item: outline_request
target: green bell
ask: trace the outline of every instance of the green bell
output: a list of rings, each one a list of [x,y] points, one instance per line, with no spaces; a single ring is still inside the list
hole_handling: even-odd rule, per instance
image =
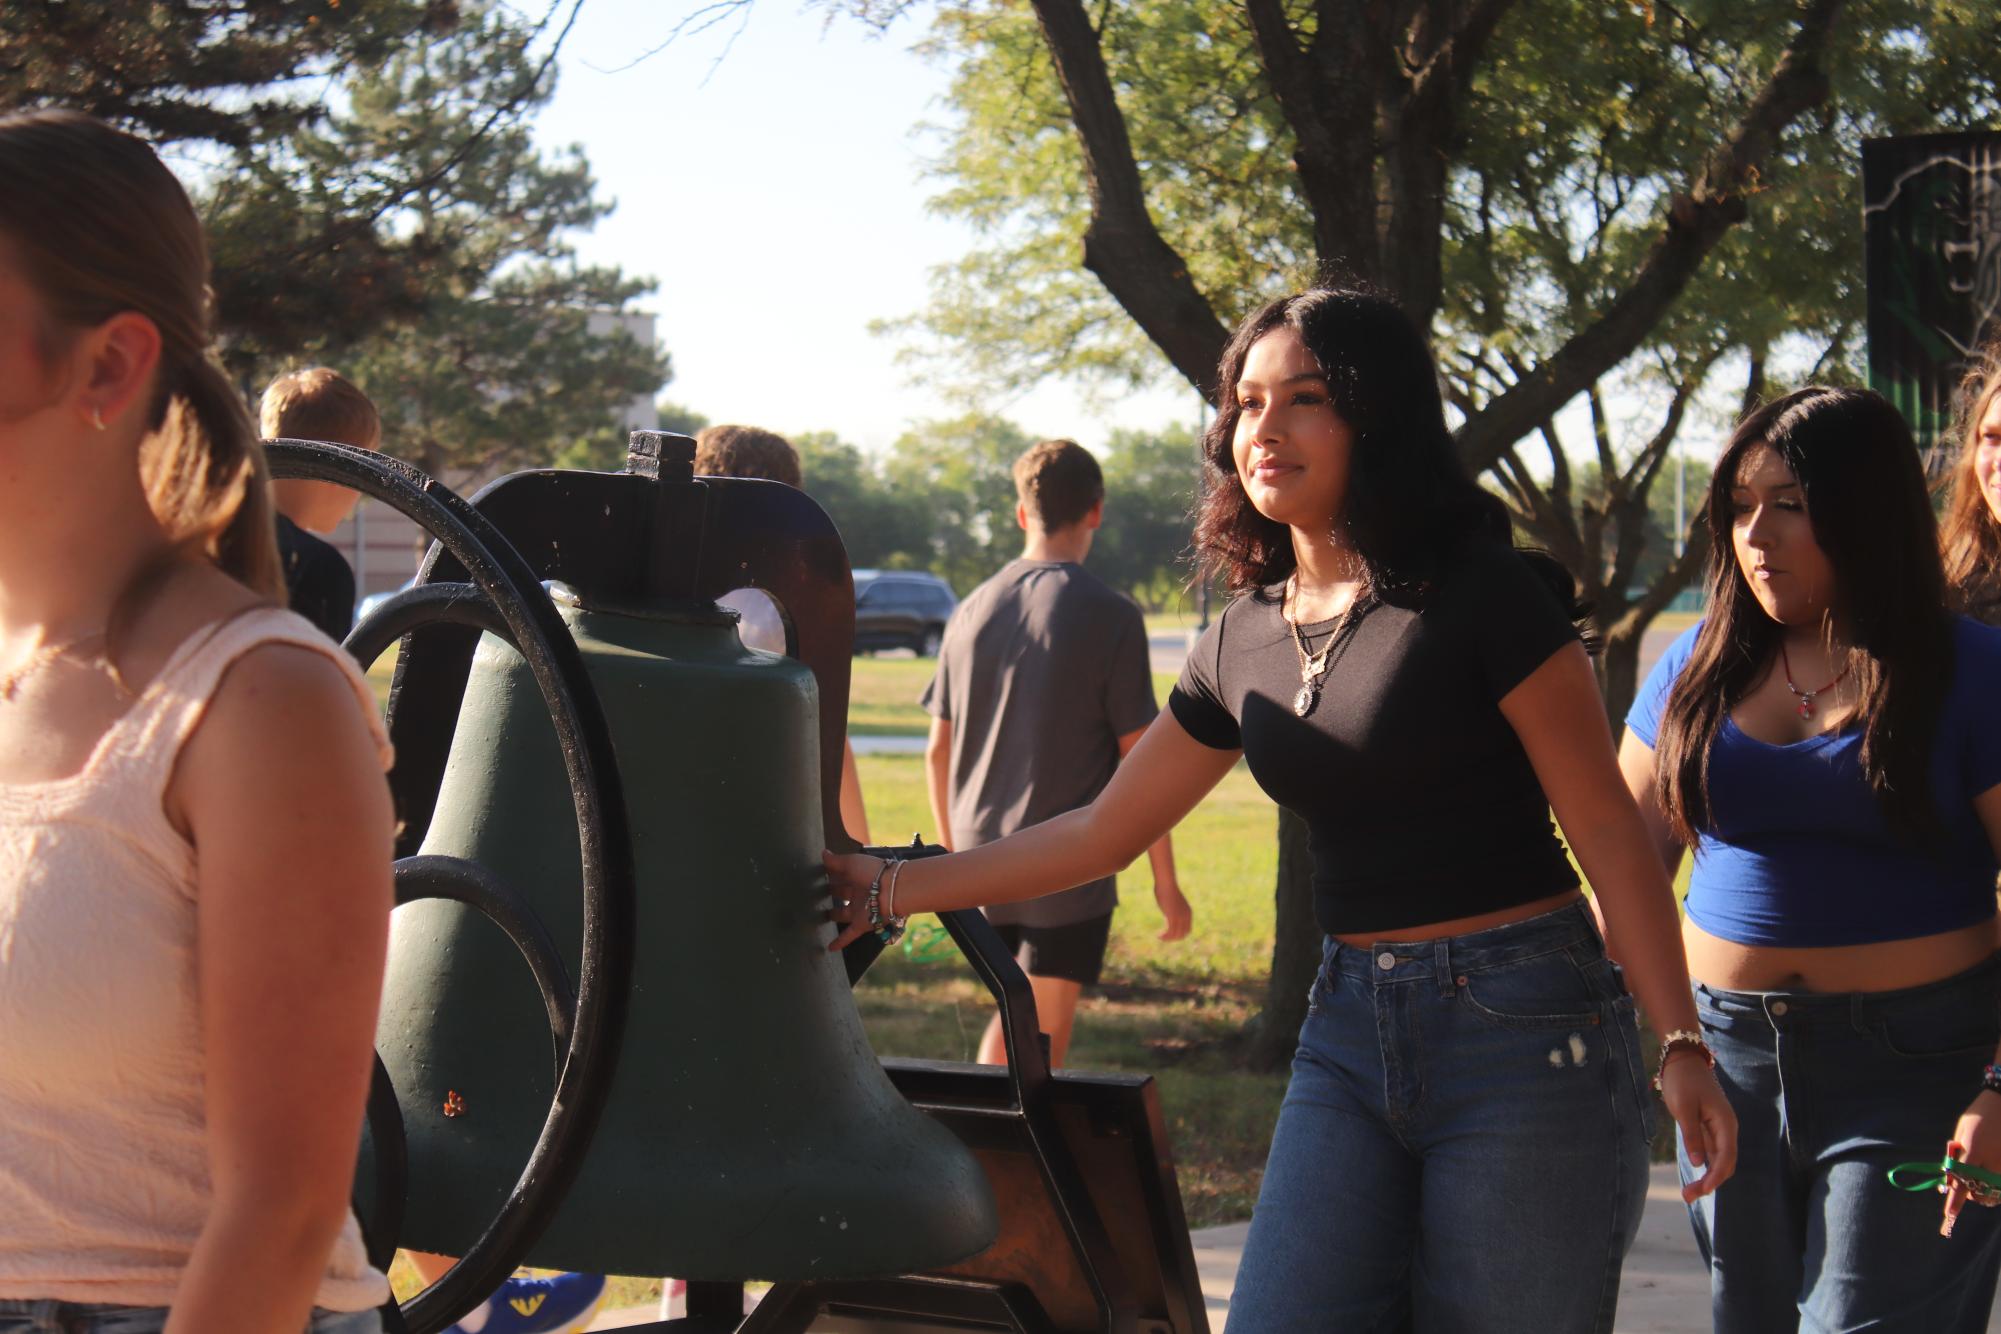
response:
[[[957,1137],[913,1108],[888,1081],[863,1032],[825,913],[818,701],[813,673],[796,661],[745,649],[729,612],[707,604],[636,613],[588,609],[562,604],[611,724],[628,799],[639,875],[638,934],[629,1015],[610,1100],[575,1185],[525,1263],[564,1269],[710,1280],[858,1277],[935,1268],[984,1250],[997,1233],[996,1210],[983,1172]],[[403,1245],[461,1255],[498,1211],[533,1146],[554,1089],[545,1006],[518,951],[492,922],[458,903],[427,899],[397,911],[377,1046],[403,1106],[411,1165]],[[535,909],[573,972],[582,942],[576,827],[552,728],[524,661],[490,634],[476,652],[423,852],[470,858],[497,874]]]

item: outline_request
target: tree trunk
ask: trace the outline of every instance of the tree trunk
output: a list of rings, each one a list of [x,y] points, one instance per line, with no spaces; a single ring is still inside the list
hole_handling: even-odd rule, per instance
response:
[[[1621,735],[1625,717],[1636,693],[1638,658],[1650,618],[1647,622],[1625,621],[1605,636],[1600,655],[1599,676],[1601,691],[1615,738]]]
[[[1262,1011],[1253,1022],[1249,1064],[1258,1070],[1279,1070],[1289,1065],[1306,1012],[1308,993],[1320,964],[1322,935],[1313,913],[1312,866],[1307,823],[1289,810],[1278,808],[1278,859],[1275,890],[1275,935],[1267,997]]]

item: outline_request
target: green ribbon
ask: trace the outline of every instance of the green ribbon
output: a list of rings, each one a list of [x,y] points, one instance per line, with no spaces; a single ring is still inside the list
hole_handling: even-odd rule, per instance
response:
[[[1948,1156],[1936,1165],[1923,1161],[1900,1164],[1893,1167],[1886,1173],[1891,1184],[1898,1189],[1914,1193],[1937,1189],[1946,1184],[1949,1178],[1955,1178],[2001,1191],[2001,1173],[1990,1172]],[[1912,1174],[1931,1174],[1918,1176]]]
[[[906,957],[914,962],[926,964],[946,961],[958,957],[957,947],[946,928],[938,923],[917,923],[909,927],[901,942],[901,948]]]

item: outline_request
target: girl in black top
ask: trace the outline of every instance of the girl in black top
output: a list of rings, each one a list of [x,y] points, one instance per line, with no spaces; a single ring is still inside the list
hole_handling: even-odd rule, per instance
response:
[[[877,889],[877,911],[897,915],[1027,898],[1116,871],[1168,830],[1243,756],[1263,788],[1313,827],[1316,903],[1325,952],[1232,1302],[1231,1318],[1260,1333],[1397,1327],[1555,1334],[1610,1329],[1620,1266],[1645,1200],[1648,1113],[1632,1008],[1549,822],[1552,806],[1593,885],[1639,994],[1668,1037],[1662,1096],[1707,1171],[1686,1193],[1713,1191],[1733,1167],[1736,1122],[1703,1057],[1669,888],[1616,768],[1612,740],[1560,568],[1512,550],[1505,511],[1462,472],[1422,334],[1388,299],[1356,290],[1314,290],[1269,303],[1237,329],[1220,364],[1221,405],[1204,443],[1209,475],[1196,541],[1239,595],[1195,650],[1164,711],[1092,805],[968,853],[911,863]],[[876,858],[828,855],[841,946],[866,929]]]

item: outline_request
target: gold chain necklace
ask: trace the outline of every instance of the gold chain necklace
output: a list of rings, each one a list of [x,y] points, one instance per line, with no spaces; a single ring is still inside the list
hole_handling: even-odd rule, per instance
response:
[[[1291,702],[1295,715],[1303,718],[1310,714],[1316,704],[1323,677],[1328,667],[1331,655],[1355,622],[1363,600],[1358,592],[1340,615],[1325,645],[1316,653],[1308,653],[1304,634],[1290,608],[1296,606],[1297,586],[1296,572],[1288,577],[1281,606],[1281,616],[1291,630],[1300,664],[1301,686]]]
[[[13,702],[22,683],[64,657],[105,639],[105,632],[100,631],[73,639],[53,644],[46,644],[28,654],[19,664],[0,675],[0,702]]]

